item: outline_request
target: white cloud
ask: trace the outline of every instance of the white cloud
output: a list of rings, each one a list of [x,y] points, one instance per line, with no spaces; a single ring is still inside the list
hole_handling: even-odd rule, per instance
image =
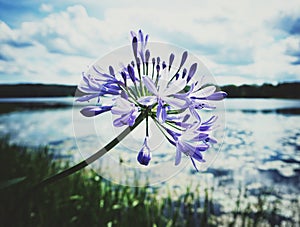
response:
[[[40,6],[39,10],[42,12],[44,12],[48,13],[53,11],[53,6],[49,4],[44,4],[44,3]]]
[[[39,81],[63,83],[75,83],[75,79],[89,62],[121,46],[130,44],[129,39],[129,31],[141,28],[150,35],[150,41],[158,41],[169,42],[181,46],[198,55],[222,84],[235,83],[256,83],[280,81],[284,81],[286,75],[296,80],[300,72],[299,66],[290,64],[297,58],[287,55],[287,49],[293,50],[299,43],[299,39],[291,36],[282,36],[278,38],[278,29],[275,25],[276,18],[283,14],[293,14],[300,11],[300,4],[296,1],[283,2],[279,1],[231,1],[230,3],[222,1],[176,1],[171,4],[165,2],[153,1],[144,3],[127,0],[119,4],[107,2],[90,1],[86,7],[79,5],[71,6],[60,12],[54,12],[55,6],[42,4],[39,10],[50,13],[39,20],[28,22],[23,22],[19,28],[12,29],[4,23],[0,22],[0,34],[1,52],[8,56],[16,61],[0,61],[0,72],[12,76],[19,74],[29,81]],[[19,41],[18,45],[13,46],[8,40]],[[4,80],[10,80],[7,76]]]

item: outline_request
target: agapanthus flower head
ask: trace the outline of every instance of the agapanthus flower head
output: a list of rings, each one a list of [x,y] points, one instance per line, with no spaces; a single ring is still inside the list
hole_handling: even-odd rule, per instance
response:
[[[137,159],[140,164],[144,165],[148,165],[150,161],[152,153],[150,151],[148,143],[149,138],[148,123],[150,118],[153,121],[168,141],[174,146],[175,166],[180,163],[182,154],[188,156],[192,161],[193,165],[197,168],[195,161],[200,162],[205,162],[204,153],[210,146],[218,141],[211,134],[214,128],[217,117],[213,116],[204,122],[200,114],[202,110],[211,110],[217,108],[211,102],[220,101],[226,97],[226,93],[222,91],[217,91],[215,85],[205,85],[194,79],[197,75],[197,71],[199,67],[197,63],[192,63],[188,68],[186,64],[188,57],[188,52],[184,51],[179,58],[173,53],[170,53],[168,59],[163,59],[159,56],[151,56],[151,49],[147,49],[149,36],[140,30],[136,33],[131,31],[132,40],[131,41],[133,57],[129,62],[122,62],[122,67],[117,69],[109,66],[105,70],[96,65],[92,65],[87,73],[83,73],[83,77],[82,82],[79,86],[79,90],[86,94],[78,99],[78,101],[89,101],[96,98],[96,103],[83,108],[81,112],[85,117],[90,117],[110,112],[115,118],[112,124],[116,127],[128,126],[130,127],[134,126],[138,117],[142,115],[146,121],[146,126],[145,139],[141,149],[138,153]],[[111,97],[112,103],[106,104],[102,102],[102,97]],[[175,61],[179,62],[178,67],[173,66]]]

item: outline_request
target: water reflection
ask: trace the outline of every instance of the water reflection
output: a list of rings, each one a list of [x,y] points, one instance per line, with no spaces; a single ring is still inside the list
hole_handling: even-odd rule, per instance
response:
[[[226,104],[226,134],[222,149],[217,158],[207,171],[196,174],[191,164],[187,165],[175,178],[168,180],[168,187],[184,188],[192,182],[194,186],[201,185],[215,186],[216,198],[223,202],[222,206],[230,205],[229,194],[237,194],[239,185],[246,185],[250,193],[255,195],[262,189],[270,188],[281,193],[286,200],[297,197],[300,192],[300,157],[299,153],[300,145],[300,115],[294,111],[300,108],[300,102],[296,100],[272,100],[227,99]],[[81,155],[78,151],[74,135],[72,117],[72,100],[66,101],[66,108],[58,109],[28,109],[21,111],[13,111],[0,115],[0,131],[2,135],[10,133],[10,141],[32,146],[47,145],[55,153],[57,158],[71,158],[75,162],[82,159]],[[90,152],[94,152],[95,148],[99,148],[98,139],[87,130],[81,130],[80,142],[89,147]],[[135,162],[136,152],[133,159],[129,156],[125,155],[120,156],[120,162]],[[160,153],[160,160],[169,159],[170,156]],[[131,153],[124,148],[119,153]],[[281,112],[277,110],[286,110]]]

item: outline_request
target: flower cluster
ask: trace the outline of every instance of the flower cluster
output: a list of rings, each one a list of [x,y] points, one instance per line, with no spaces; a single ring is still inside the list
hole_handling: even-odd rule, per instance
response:
[[[113,122],[114,127],[129,126],[133,126],[138,116],[142,113],[146,119],[146,128],[144,144],[137,157],[138,162],[143,165],[148,165],[151,159],[151,151],[148,144],[149,137],[148,126],[148,118],[152,119],[168,141],[176,147],[175,161],[175,165],[180,164],[182,153],[190,158],[195,168],[197,169],[194,159],[200,162],[204,162],[203,154],[212,144],[218,142],[210,135],[218,118],[214,116],[203,122],[198,110],[205,109],[214,109],[215,107],[211,101],[216,101],[221,100],[226,97],[226,93],[222,91],[217,91],[215,86],[202,84],[193,78],[197,70],[197,63],[192,64],[187,70],[184,66],[189,55],[186,51],[182,54],[179,66],[174,69],[173,63],[176,56],[171,52],[168,61],[164,61],[158,57],[150,59],[150,51],[147,47],[148,37],[140,30],[137,34],[131,31],[132,41],[133,61],[122,67],[116,72],[111,65],[106,72],[93,64],[88,74],[84,73],[82,82],[79,86],[79,90],[87,94],[77,99],[77,101],[87,101],[97,98],[96,104],[82,108],[81,112],[84,116],[89,117],[95,116],[108,111],[117,116]],[[111,105],[103,105],[101,97],[111,96],[113,101]]]

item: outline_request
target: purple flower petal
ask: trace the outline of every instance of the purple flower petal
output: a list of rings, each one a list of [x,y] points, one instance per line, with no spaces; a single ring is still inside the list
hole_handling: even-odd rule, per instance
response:
[[[175,159],[175,165],[179,165],[181,161],[182,153],[180,149],[180,146],[179,148],[177,144],[176,154]]]
[[[211,137],[206,138],[205,141],[206,142],[208,142],[212,144],[216,144],[217,143],[217,139],[210,136]]]
[[[184,109],[188,107],[188,103],[185,101],[187,100],[181,99],[170,97],[165,97],[163,98],[166,103],[177,108]]]
[[[156,115],[157,119],[160,119],[160,117],[162,109],[162,103],[160,99],[158,103]]]
[[[138,79],[135,77],[135,75],[134,70],[132,66],[130,65],[128,65],[127,68],[128,73],[133,83],[134,82]]]
[[[145,76],[142,78],[142,79],[144,83],[144,84],[148,90],[150,92],[155,95],[158,95],[158,92],[156,87],[154,83],[149,77]]]
[[[171,53],[169,59],[169,71],[173,63],[175,56],[173,53]]]
[[[209,147],[209,145],[205,144],[201,144],[196,146],[196,151],[202,151],[202,152],[207,150]]]
[[[208,96],[214,93],[216,89],[216,87],[212,85],[210,86],[208,86],[203,88],[198,91],[197,90],[194,94],[197,96],[193,97],[191,98],[198,99],[204,99]]]
[[[197,69],[197,63],[194,63],[190,68],[187,78],[187,83],[191,80],[195,73]]]
[[[94,94],[85,95],[76,99],[76,101],[81,102],[89,101],[89,100],[99,96],[100,95],[96,93]]]
[[[186,84],[186,81],[181,79],[180,80],[176,80],[169,83],[168,87],[163,91],[163,95],[166,96],[173,95],[181,91],[185,88]]]
[[[109,69],[110,75],[115,76],[114,70],[112,66],[109,66]]]
[[[199,133],[199,134],[195,136],[192,140],[192,141],[196,142],[200,141],[204,141],[207,137],[208,138],[209,135],[205,133]]]
[[[155,96],[144,96],[146,97],[142,97],[138,99],[138,102],[143,105],[146,106],[150,106],[156,103],[157,101],[157,97]]]
[[[143,34],[141,30],[139,30],[139,38],[141,43],[145,43],[144,42]]]
[[[112,106],[88,106],[86,107],[85,107],[80,111],[82,115],[84,115],[86,117],[92,117],[111,110]]]
[[[216,92],[211,95],[205,98],[208,100],[212,100],[216,101],[223,100],[227,95],[227,93],[222,91],[217,91],[219,92]]]
[[[147,138],[149,137],[146,137],[144,141],[143,147],[142,148],[138,154],[137,159],[140,164],[143,165],[147,166],[149,163],[151,159],[151,153],[150,149],[148,145]]]
[[[113,125],[116,127],[120,127],[126,125],[132,126],[133,125],[136,118],[136,117],[133,116],[132,113],[128,113],[126,114],[120,115],[122,116],[118,118],[113,121]]]
[[[134,31],[130,31],[132,38],[137,36],[135,32]]]
[[[147,49],[145,53],[145,56],[146,60],[145,58],[146,62],[147,63],[148,63],[150,58],[150,51]]]
[[[194,152],[191,157],[195,159],[200,162],[204,162],[202,154],[199,152]]]
[[[135,59],[137,59],[137,55],[138,49],[137,51],[138,47],[138,41],[136,36],[134,36],[132,40],[132,44],[133,52]]]
[[[181,68],[184,64],[187,58],[188,54],[187,50],[186,52],[185,50],[182,56],[181,61],[179,68]]]
[[[219,118],[216,116],[212,116],[212,117],[207,120],[208,121],[203,122],[203,125],[213,124],[215,122],[217,122],[215,121]]]

